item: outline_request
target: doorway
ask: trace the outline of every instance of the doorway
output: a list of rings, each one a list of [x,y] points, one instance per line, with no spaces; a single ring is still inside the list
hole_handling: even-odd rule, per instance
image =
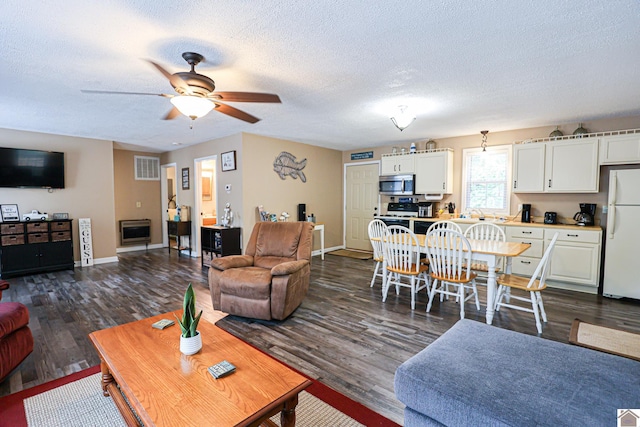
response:
[[[349,249],[372,251],[368,235],[368,225],[379,208],[378,182],[379,178],[379,161],[354,164],[345,164],[345,247]]]
[[[177,192],[176,171],[177,167],[176,163],[161,165],[161,197],[163,201],[161,205],[162,209],[161,215],[162,225],[163,247],[169,247],[167,221],[169,218],[169,212],[168,210],[172,205],[175,209],[177,202]]]
[[[217,224],[217,205],[216,182],[216,167],[217,155],[194,159],[194,166],[195,173],[194,184],[195,197],[194,208],[195,215],[192,219],[194,228],[195,228],[193,235],[195,243],[195,256],[201,256],[201,244],[200,227]]]

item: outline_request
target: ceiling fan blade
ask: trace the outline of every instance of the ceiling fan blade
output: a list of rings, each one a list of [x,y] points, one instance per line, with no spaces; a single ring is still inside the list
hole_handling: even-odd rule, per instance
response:
[[[272,103],[282,103],[278,95],[265,93],[243,92],[215,92],[211,94],[212,99],[213,98],[228,102],[249,102]]]
[[[146,61],[153,65],[157,69],[168,79],[174,88],[181,88],[188,96],[193,94],[188,84],[178,75],[169,73],[167,70],[157,63],[147,59]]]
[[[169,120],[174,119],[179,116],[180,116],[181,113],[180,112],[177,108],[173,107],[169,112],[163,119],[164,120]]]
[[[165,94],[137,92],[112,91],[91,90],[87,90],[81,89],[82,94],[83,93],[100,94],[113,94],[136,95],[141,95],[160,96],[169,98],[173,97],[173,95]]]
[[[230,116],[250,123],[255,123],[261,120],[247,113],[233,107],[223,104],[219,103],[215,103],[216,107],[214,111],[218,111],[219,112]]]

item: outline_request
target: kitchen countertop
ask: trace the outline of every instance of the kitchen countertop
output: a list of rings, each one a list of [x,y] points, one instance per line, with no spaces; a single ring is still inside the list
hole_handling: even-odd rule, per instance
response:
[[[602,229],[602,227],[596,225],[592,226],[581,226],[573,224],[546,224],[542,222],[523,223],[518,221],[500,221],[498,220],[494,221],[490,219],[485,222],[490,222],[496,224],[496,225],[511,226],[546,228],[556,228],[583,230],[598,231]],[[447,218],[442,218],[442,220],[449,220],[457,223],[466,224],[474,224],[480,222],[477,218],[457,218],[453,219]],[[411,217],[406,219],[417,221],[435,222],[441,220],[441,218],[427,218]]]

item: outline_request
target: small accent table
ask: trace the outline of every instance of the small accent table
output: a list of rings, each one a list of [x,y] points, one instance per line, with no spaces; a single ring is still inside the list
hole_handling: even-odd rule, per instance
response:
[[[174,221],[168,220],[167,225],[169,244],[168,251],[169,249],[169,254],[172,248],[177,250],[180,257],[181,251],[187,249],[191,252],[191,221]],[[188,236],[188,240],[189,244],[188,247],[181,245],[181,236]],[[172,246],[171,241],[174,236],[176,241],[176,246]]]
[[[314,231],[318,231],[320,232],[321,252],[321,259],[324,260],[325,249],[324,240],[324,224],[322,223],[316,223],[314,227]]]

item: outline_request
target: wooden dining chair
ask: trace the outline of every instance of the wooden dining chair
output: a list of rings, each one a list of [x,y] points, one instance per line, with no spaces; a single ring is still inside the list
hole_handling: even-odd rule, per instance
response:
[[[468,239],[478,240],[493,241],[506,242],[506,236],[504,230],[495,224],[488,222],[479,222],[471,226],[464,232],[464,236]],[[488,273],[488,265],[484,262],[473,261],[471,267],[473,271],[479,273],[479,277],[483,277],[486,281],[486,273]],[[503,270],[504,262],[504,258],[497,260],[495,270],[497,272]]]
[[[538,334],[542,334],[542,325],[540,319],[546,324],[547,318],[542,299],[541,293],[546,287],[546,278],[548,274],[549,261],[558,237],[560,233],[556,232],[551,241],[532,276],[528,278],[512,275],[502,275],[497,278],[498,287],[495,305],[495,310],[498,312],[500,308],[505,307],[527,312],[534,314]],[[525,297],[513,294],[510,290],[520,290],[529,293],[528,297]],[[511,304],[511,299],[529,303],[532,307]],[[503,302],[506,298],[507,302]]]
[[[373,219],[368,226],[368,233],[373,250],[373,258],[376,263],[370,287],[373,287],[377,276],[380,277],[384,285],[385,272],[386,268],[384,264],[383,241],[384,236],[387,226],[384,222],[378,219]]]
[[[477,310],[481,310],[475,281],[477,274],[471,271],[471,245],[461,232],[442,227],[434,229],[426,235],[425,246],[429,261],[431,271],[430,276],[432,280],[431,290],[429,294],[429,300],[426,311],[430,312],[435,295],[439,293],[441,304],[445,296],[453,296],[460,305],[460,314],[461,320],[465,315],[464,303],[474,297]]]
[[[409,287],[411,290],[411,309],[415,310],[415,301],[417,293],[422,289],[426,289],[428,296],[430,282],[428,274],[429,267],[420,263],[420,246],[416,235],[408,228],[401,226],[388,226],[383,240],[384,256],[386,267],[386,276],[383,282],[383,302],[385,302],[387,297],[388,291],[391,286],[396,286],[396,294],[399,294],[399,287]]]
[[[462,233],[461,227],[453,221],[447,220],[441,220],[435,222],[428,227],[426,235],[430,232],[435,229],[451,229]],[[421,259],[421,263],[427,265],[430,263],[428,257],[424,257]]]

